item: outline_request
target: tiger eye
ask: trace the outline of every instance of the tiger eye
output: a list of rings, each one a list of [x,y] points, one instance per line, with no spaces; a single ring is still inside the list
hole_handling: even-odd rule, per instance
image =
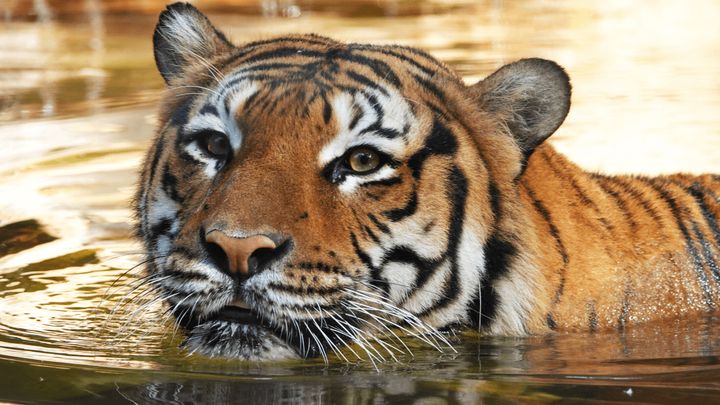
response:
[[[365,173],[376,169],[380,164],[380,157],[378,153],[368,148],[360,148],[351,152],[348,158],[349,167],[356,173]]]
[[[209,153],[216,157],[224,157],[228,155],[230,148],[229,142],[225,135],[218,133],[214,133],[209,136],[206,142],[206,147]]]

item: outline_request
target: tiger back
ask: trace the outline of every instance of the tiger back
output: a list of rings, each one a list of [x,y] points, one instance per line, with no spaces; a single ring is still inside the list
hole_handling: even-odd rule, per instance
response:
[[[470,87],[445,65],[415,48],[344,43],[314,35],[287,36],[235,46],[193,6],[176,2],[161,14],[154,37],[156,63],[168,86],[160,107],[158,133],[144,163],[135,200],[138,230],[148,252],[148,282],[154,285],[187,335],[185,346],[201,354],[256,360],[335,355],[375,360],[409,350],[404,341],[413,337],[439,349],[449,344],[443,332],[469,328],[492,334],[521,335],[560,330],[594,330],[714,311],[718,287],[718,180],[717,176],[615,177],[584,172],[543,142],[562,124],[571,103],[568,74],[551,60],[526,59],[507,65]]]

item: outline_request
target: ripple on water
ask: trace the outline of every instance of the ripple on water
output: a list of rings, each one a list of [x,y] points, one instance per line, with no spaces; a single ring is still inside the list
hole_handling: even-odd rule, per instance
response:
[[[368,364],[346,365],[333,359],[327,367],[321,361],[251,364],[189,356],[176,348],[181,338],[164,319],[164,308],[141,285],[138,245],[130,240],[129,207],[137,167],[156,124],[153,106],[164,84],[153,66],[150,37],[161,2],[83,1],[0,1],[4,21],[0,36],[0,272],[0,401],[230,403],[248,400],[257,403],[520,403],[574,402],[712,403],[720,398],[720,324],[716,319],[682,320],[603,333],[568,334],[523,338],[491,338],[468,334],[453,339],[457,354],[412,346],[415,356],[379,366],[379,373]],[[588,169],[653,173],[683,170],[720,172],[720,93],[716,90],[720,71],[720,36],[715,35],[720,6],[712,0],[685,2],[642,0],[632,2],[462,1],[244,1],[198,0],[235,41],[241,42],[286,32],[313,31],[348,41],[393,42],[421,47],[449,63],[472,83],[512,59],[535,56],[555,59],[568,69],[574,84],[572,112],[553,139],[555,146]]]

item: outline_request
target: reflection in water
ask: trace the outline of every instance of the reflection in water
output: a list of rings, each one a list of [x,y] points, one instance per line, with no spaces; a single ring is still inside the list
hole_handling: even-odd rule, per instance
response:
[[[455,339],[456,355],[421,350],[400,364],[386,364],[378,374],[367,364],[349,365],[308,361],[276,364],[249,364],[190,357],[176,348],[181,337],[163,319],[164,308],[141,286],[142,268],[130,225],[128,206],[139,159],[155,127],[154,104],[163,84],[153,65],[150,37],[161,2],[106,0],[11,0],[0,2],[0,141],[0,376],[0,400],[88,402],[232,402],[251,397],[256,403],[439,403],[552,402],[558,399],[701,403],[720,396],[720,325],[715,318],[629,328],[624,333],[566,334],[521,339],[462,336]],[[407,1],[199,0],[194,4],[206,9],[238,43],[284,32],[313,31],[350,41],[395,42],[426,48],[473,82],[508,61],[531,55],[556,59],[569,70],[574,84],[573,108],[567,122],[553,138],[556,146],[586,167],[616,172],[720,171],[720,37],[715,34],[720,3],[704,0],[688,5],[667,1],[574,3],[537,1]]]

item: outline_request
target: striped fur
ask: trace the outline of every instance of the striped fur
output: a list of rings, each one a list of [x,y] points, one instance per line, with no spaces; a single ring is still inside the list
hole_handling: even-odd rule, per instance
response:
[[[180,325],[192,320],[186,346],[203,354],[252,359],[323,355],[330,349],[342,357],[355,345],[371,362],[394,355],[406,337],[376,342],[372,339],[401,330],[439,348],[443,330],[471,327],[492,334],[519,335],[556,330],[595,330],[715,311],[720,290],[719,250],[720,180],[717,176],[614,177],[584,172],[543,142],[561,124],[569,107],[569,81],[561,68],[549,61],[524,60],[507,66],[470,88],[446,66],[421,51],[408,47],[347,44],[314,35],[296,35],[234,46],[194,7],[177,2],[161,15],[155,35],[156,60],[168,87],[160,109],[161,127],[144,163],[136,199],[138,231],[148,251],[151,281],[166,298]],[[230,276],[214,258],[203,235],[211,228],[236,237],[275,232],[293,240],[293,251],[282,261],[242,282]],[[375,148],[385,158],[379,170],[361,176],[341,170],[347,151],[359,146]],[[264,321],[261,327],[213,319],[213,314],[240,298]],[[225,134],[233,153],[220,160],[203,150],[202,137],[211,132]]]

